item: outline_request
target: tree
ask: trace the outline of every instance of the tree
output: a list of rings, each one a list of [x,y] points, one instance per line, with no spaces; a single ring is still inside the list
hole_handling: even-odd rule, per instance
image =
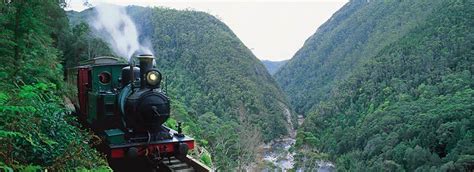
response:
[[[0,50],[2,54],[1,62],[6,65],[1,69],[5,74],[3,79],[13,81],[12,79],[21,79],[25,82],[30,83],[37,81],[50,81],[59,85],[61,81],[62,68],[59,62],[59,51],[53,47],[52,31],[53,26],[49,25],[57,18],[50,17],[50,11],[62,10],[57,1],[43,1],[35,0],[27,1],[21,0],[2,4],[2,14],[4,22],[2,25],[2,35],[12,34],[14,36],[4,36],[2,43],[4,48]]]
[[[13,169],[17,171],[50,169],[54,171],[60,171],[73,169],[78,170],[84,168],[100,170],[107,170],[105,159],[87,144],[92,135],[76,126],[78,122],[69,116],[69,112],[65,110],[62,98],[62,67],[60,63],[61,52],[57,49],[62,43],[68,24],[63,10],[64,2],[53,0],[20,0],[16,1],[1,1],[0,6],[0,68],[0,79],[4,82],[0,82],[0,169]]]
[[[259,127],[251,123],[249,118],[245,111],[243,106],[240,106],[239,111],[239,123],[237,135],[238,135],[238,141],[236,144],[237,153],[237,157],[238,171],[244,171],[246,166],[247,167],[258,161],[261,151],[260,147],[262,144],[262,136]]]

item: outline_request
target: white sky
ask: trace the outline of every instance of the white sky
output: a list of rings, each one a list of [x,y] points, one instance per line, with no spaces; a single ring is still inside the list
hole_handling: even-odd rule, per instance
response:
[[[87,0],[92,5],[96,5],[100,3],[107,3],[120,5],[159,6],[167,7],[177,9],[184,9],[188,8],[209,13],[215,16],[225,23],[259,59],[276,61],[290,59],[303,44],[305,40],[315,32],[317,28],[331,17],[333,13],[343,6],[349,0],[296,0],[290,1],[286,0],[257,0],[253,1],[247,0],[145,0]],[[83,5],[84,0],[66,0],[69,4],[68,10],[80,11],[88,7]]]

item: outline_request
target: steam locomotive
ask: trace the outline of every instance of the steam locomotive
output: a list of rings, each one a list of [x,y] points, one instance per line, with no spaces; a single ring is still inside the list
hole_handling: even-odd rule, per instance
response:
[[[194,140],[181,133],[181,129],[178,124],[178,132],[162,125],[170,116],[170,100],[160,86],[162,75],[153,65],[154,56],[147,54],[136,56],[140,65],[136,67],[113,57],[99,57],[88,61],[79,66],[69,69],[66,77],[69,84],[77,89],[77,98],[72,101],[78,112],[79,121],[86,127],[90,128],[103,140],[97,148],[106,155],[110,165],[115,170],[122,171],[132,166],[134,171],[139,166],[157,167],[159,162],[173,156],[177,158],[185,157],[188,151],[194,148]]]

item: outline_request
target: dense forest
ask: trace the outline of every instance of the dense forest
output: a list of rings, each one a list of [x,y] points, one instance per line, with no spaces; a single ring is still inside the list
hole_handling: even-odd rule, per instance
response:
[[[289,60],[276,61],[262,60],[262,62],[265,66],[268,71],[271,75],[273,75]]]
[[[203,12],[174,10],[161,8],[146,8],[133,6],[125,8],[136,24],[140,33],[140,41],[150,41],[157,59],[157,66],[164,75],[168,93],[172,101],[172,118],[166,124],[171,127],[175,127],[177,121],[184,122],[184,132],[197,139],[199,146],[198,157],[205,163],[219,170],[226,170],[245,167],[255,162],[258,155],[258,148],[262,143],[288,134],[292,115],[283,113],[289,108],[282,92],[264,66],[243,44],[228,27],[216,18]],[[78,168],[96,169],[107,168],[104,158],[90,147],[94,142],[92,133],[82,129],[63,102],[64,96],[71,96],[70,90],[63,82],[64,69],[76,66],[80,61],[104,55],[117,56],[107,43],[94,31],[89,22],[95,14],[94,8],[79,12],[65,12],[63,9],[67,3],[54,1],[34,1],[30,2],[16,1],[8,3],[2,3],[0,21],[2,27],[0,35],[2,60],[1,75],[3,81],[0,95],[2,119],[0,124],[1,162],[0,167],[17,169],[44,168],[55,170]],[[36,125],[24,125],[30,123]]]
[[[400,38],[429,17],[428,14],[433,12],[433,6],[438,6],[443,1],[431,1],[427,2],[423,1],[412,2],[406,1],[401,2],[395,1],[388,1],[378,6],[381,2],[377,1],[370,3],[364,0],[351,1],[335,14],[325,23],[318,28],[317,32],[308,39],[303,46],[286,65],[275,76],[276,80],[289,97],[292,105],[297,112],[304,115],[315,106],[318,102],[329,98],[330,94],[328,94],[338,82],[348,77],[348,75],[354,72],[353,70],[362,64],[365,60],[374,56],[384,47],[389,45]]]
[[[4,0],[0,4],[0,60],[1,64],[0,69],[0,120],[0,171],[18,170],[33,171],[44,168],[50,169],[54,171],[63,171],[69,169],[92,169],[97,170],[108,169],[105,159],[91,147],[93,136],[86,130],[80,128],[76,120],[64,106],[63,97],[66,93],[62,78],[63,74],[64,49],[71,40],[68,20],[63,10],[66,4],[56,1],[31,0],[29,1],[14,1],[7,4]]]
[[[298,167],[312,167],[316,159],[325,158],[334,161],[338,171],[470,171],[474,169],[474,131],[473,127],[474,91],[473,69],[474,55],[474,3],[468,0],[428,1],[361,1],[355,0],[350,2],[337,12],[308,39],[303,47],[276,75],[277,80],[290,98],[295,110],[308,116],[298,132],[296,147],[298,151]]]

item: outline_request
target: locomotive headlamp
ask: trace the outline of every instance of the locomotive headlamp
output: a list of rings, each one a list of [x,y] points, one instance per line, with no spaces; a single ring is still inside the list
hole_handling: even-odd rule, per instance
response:
[[[149,79],[153,81],[157,79],[158,78],[156,74],[152,73],[149,75]]]
[[[161,81],[161,74],[157,71],[153,70],[148,72],[147,71],[146,78],[147,84],[153,87],[155,87],[159,86],[159,85]]]

